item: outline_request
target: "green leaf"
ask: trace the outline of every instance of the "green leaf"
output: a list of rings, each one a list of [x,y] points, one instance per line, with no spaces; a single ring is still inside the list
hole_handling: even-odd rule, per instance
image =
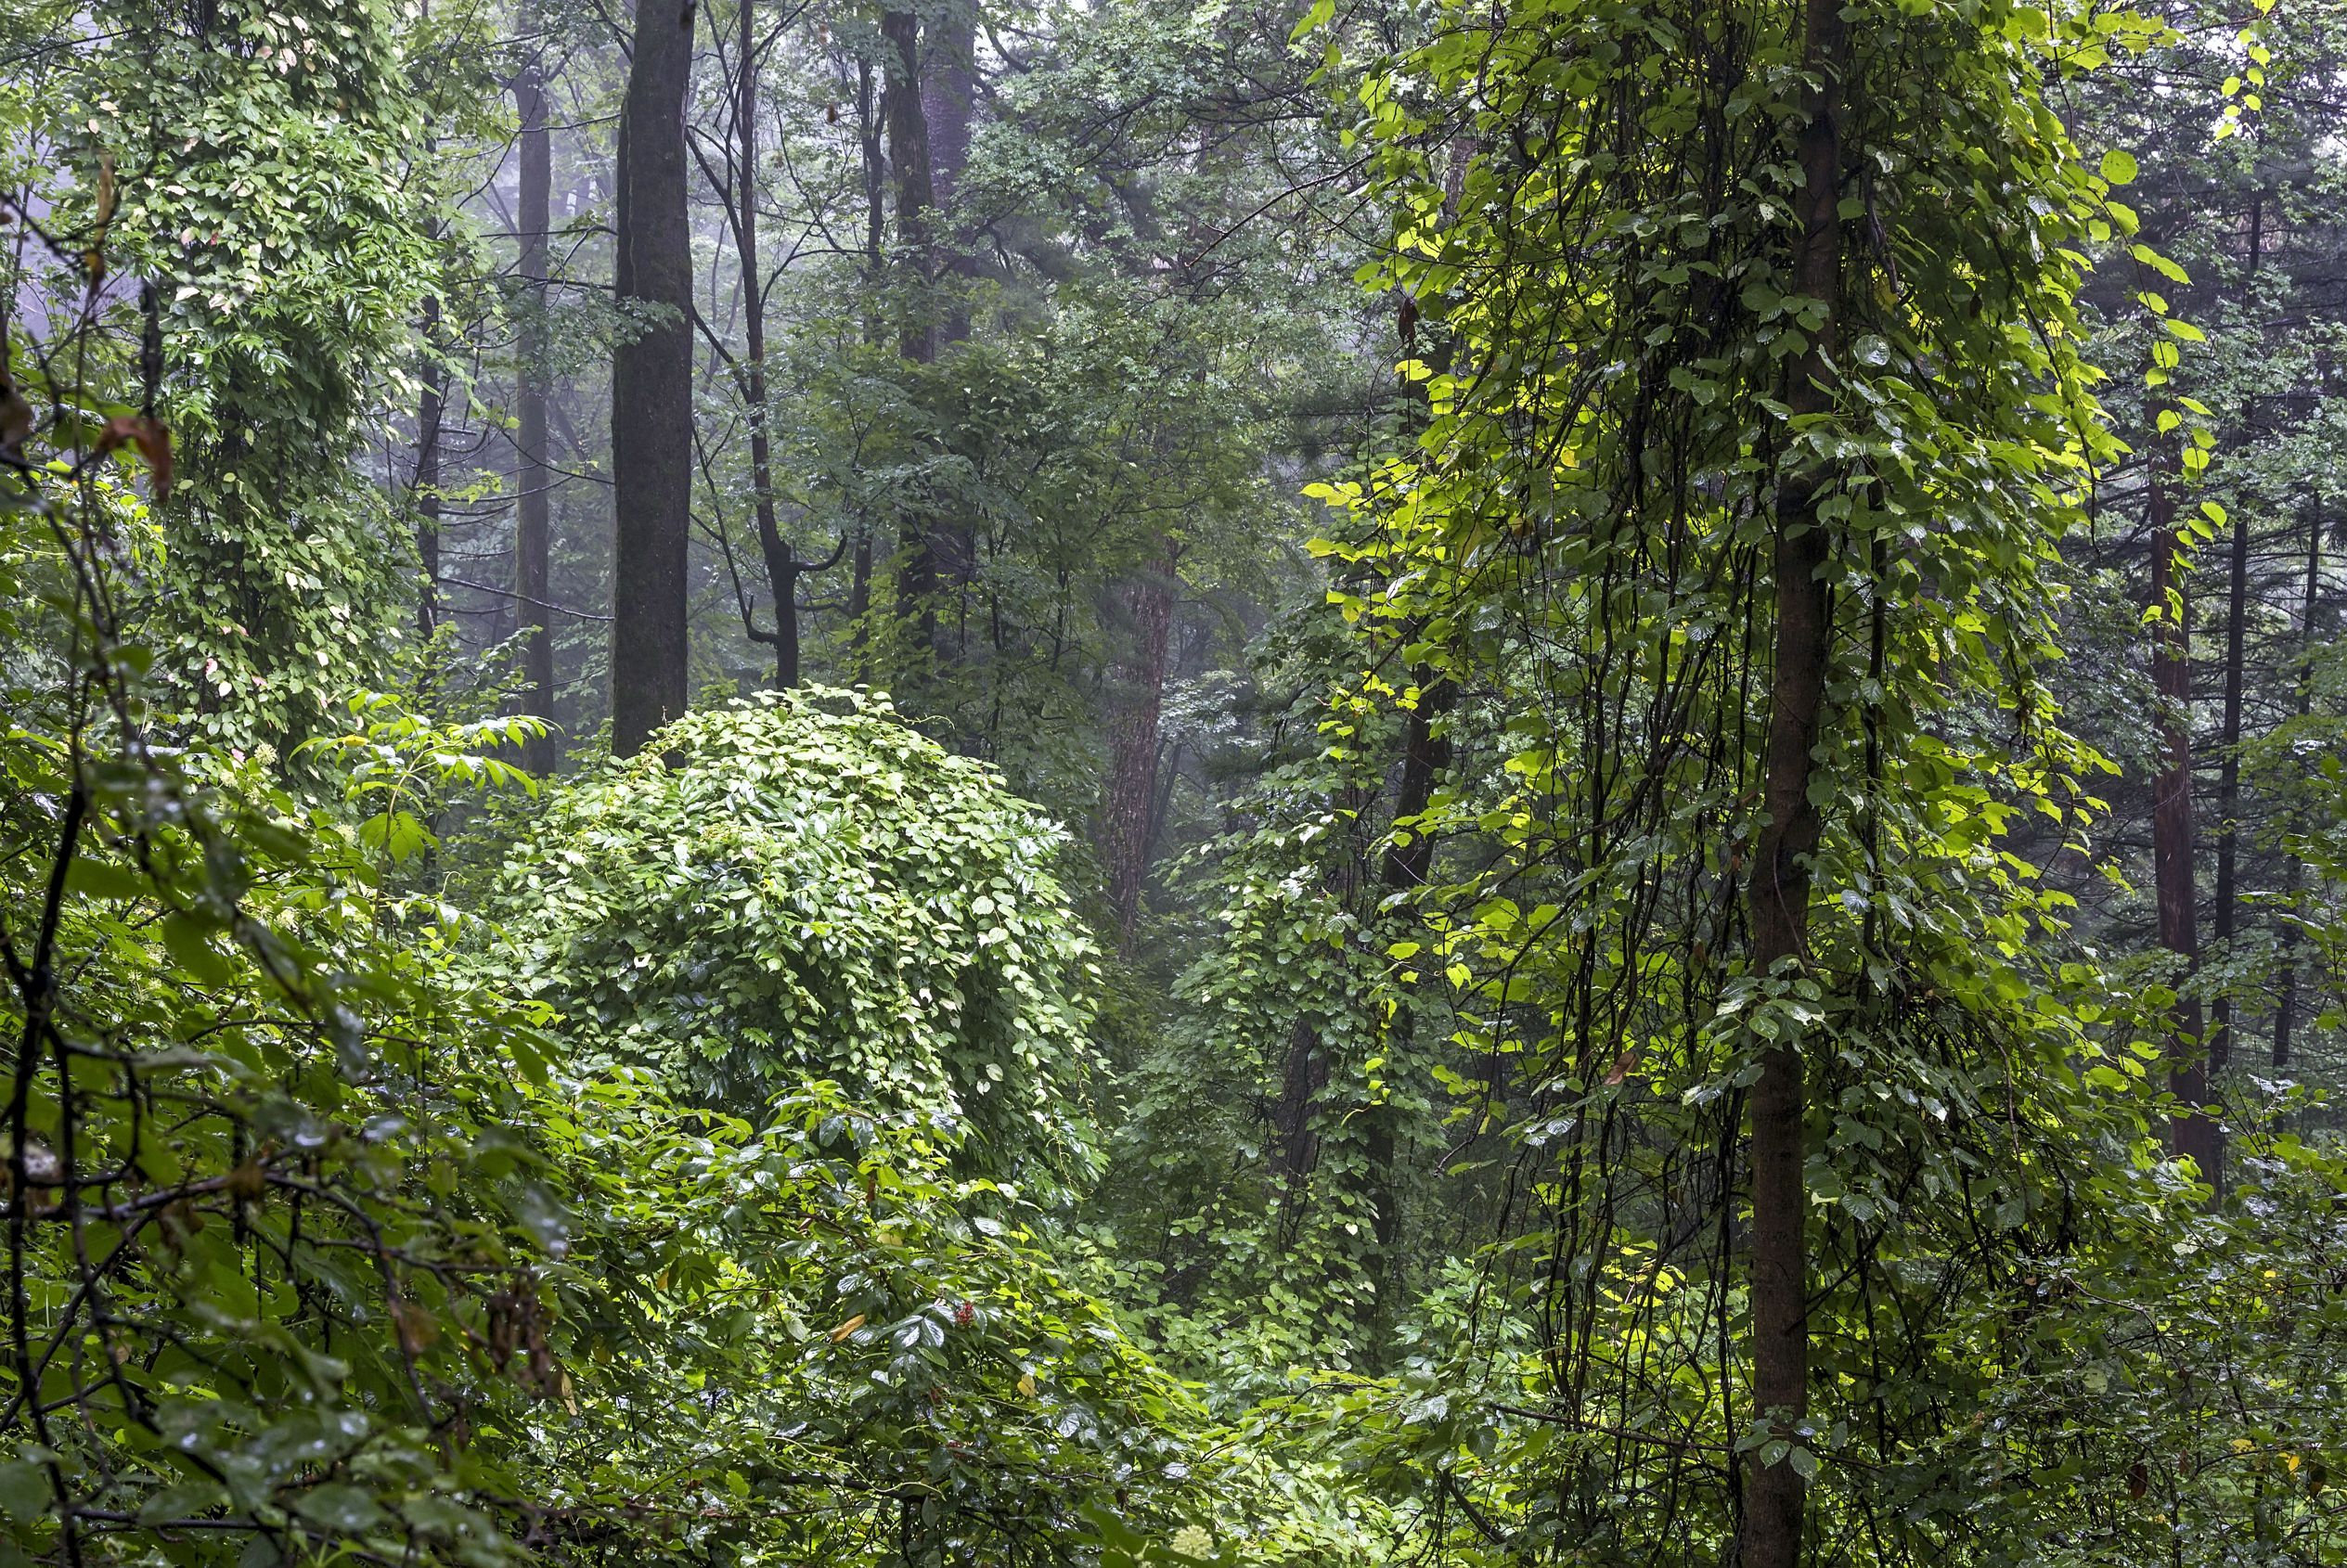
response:
[[[84,855],[74,860],[68,873],[67,885],[71,891],[91,897],[104,899],[133,899],[150,895],[154,890],[148,880],[135,868],[95,859]]]
[[[295,1505],[296,1511],[322,1528],[346,1535],[361,1534],[380,1524],[387,1516],[370,1493],[355,1485],[338,1483],[322,1485],[303,1495]]]
[[[235,968],[210,944],[211,925],[194,917],[175,912],[165,917],[160,927],[164,946],[181,970],[200,984],[215,988],[228,986],[235,978]]]
[[[54,1498],[51,1484],[44,1466],[22,1460],[0,1463],[0,1511],[18,1522],[28,1522],[45,1515]]]

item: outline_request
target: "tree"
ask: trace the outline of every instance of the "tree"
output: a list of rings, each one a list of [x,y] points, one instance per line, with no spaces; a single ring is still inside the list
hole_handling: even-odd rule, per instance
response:
[[[1862,1467],[1829,1467],[1835,1446],[1903,1445],[1940,1417],[1858,1418],[1838,1392],[1894,1363],[1961,1408],[1968,1372],[1917,1338],[1934,1309],[1878,1267],[1889,1213],[1940,1270],[1973,1250],[1963,1208],[1934,1209],[1930,1171],[1993,1167],[2000,1191],[2044,1190],[2014,1155],[1973,1141],[1985,1103],[1934,1131],[1889,1108],[1926,1081],[1966,1099],[1988,1081],[1977,1050],[2015,1050],[2062,1073],[2085,1024],[2051,1001],[2018,932],[2054,909],[1988,847],[2023,802],[2070,823],[2092,757],[2051,725],[2040,685],[2057,600],[2036,567],[2083,518],[2086,478],[2116,456],[2076,341],[2083,249],[2132,222],[2063,144],[2043,74],[2078,35],[1997,6],[1618,8],[1588,4],[1522,17],[1449,12],[1422,52],[1360,88],[1360,122],[1398,229],[1378,277],[1458,337],[1457,371],[1433,377],[1425,452],[1327,491],[1357,521],[1330,553],[1375,570],[1332,598],[1370,634],[1359,700],[1403,695],[1387,661],[1437,664],[1463,688],[1451,738],[1480,765],[1432,822],[1477,831],[1421,897],[1423,927],[1391,951],[1453,987],[1456,1050],[1433,1065],[1473,1119],[1503,1103],[1514,1125],[1491,1152],[1541,1193],[1542,1216],[1495,1243],[1486,1277],[1518,1295],[1541,1347],[1530,1420],[1573,1456],[1565,1497],[1522,1493],[1527,1528],[1610,1559],[1696,1529],[1720,1554],[1779,1565],[1883,1519]],[[1448,151],[1470,125],[1478,143],[1451,224],[1443,217]]]
[[[693,423],[691,244],[687,211],[688,164],[684,116],[695,38],[693,0],[640,0],[630,50],[616,168],[615,298],[628,335],[613,353],[612,414],[615,554],[612,649],[613,746],[618,756],[632,756],[654,731],[683,714],[689,699],[689,584]]]
[[[1771,983],[1799,974],[1812,964],[1810,917],[1813,868],[1825,824],[1812,793],[1834,638],[1826,579],[1838,546],[1823,500],[1851,479],[1811,459],[1777,480],[1772,538],[1774,640],[1762,778],[1766,816],[1756,835],[1747,892],[1754,974]],[[1773,1430],[1793,1443],[1804,1436],[1809,1406],[1807,1067],[1801,1033],[1765,1049],[1751,1099],[1753,1399]],[[1800,47],[1808,96],[1799,134],[1801,187],[1793,208],[1799,233],[1790,280],[1805,305],[1799,322],[1806,344],[1792,365],[1787,423],[1828,418],[1834,411],[1833,370],[1839,344],[1846,242],[1840,209],[1847,161],[1842,122],[1849,45],[1839,0],[1806,0]],[[1751,1457],[1740,1561],[1753,1568],[1797,1568],[1805,1548],[1806,1476],[1799,1468],[1762,1447]]]
[[[519,120],[517,213],[519,273],[523,288],[515,373],[516,417],[514,596],[524,640],[522,709],[550,720],[556,679],[549,610],[550,500],[554,479],[548,448],[548,382],[550,373],[549,240],[552,174],[542,39],[533,34],[523,42],[524,55],[513,76],[513,93]],[[532,739],[525,750],[524,764],[541,776],[553,772],[560,751],[550,727]]]
[[[2191,686],[2187,598],[2179,571],[2185,546],[2176,520],[2171,447],[2155,437],[2147,491],[2150,517],[2155,688],[2163,705],[2160,726],[2162,760],[2154,783],[2153,831],[2160,940],[2183,969],[2173,1015],[2171,1086],[2181,1106],[2170,1134],[2176,1152],[2190,1157],[2209,1180],[2218,1179],[2220,1156],[2216,1125],[2203,1109],[2208,1099],[2208,1070],[2200,1001],[2190,985],[2199,953],[2190,726]]]
[[[1113,671],[1121,690],[1108,724],[1108,762],[1102,809],[1108,894],[1122,941],[1129,946],[1139,919],[1156,827],[1155,799],[1160,765],[1160,719],[1179,587],[1180,547],[1168,541],[1159,560],[1145,567],[1122,596],[1127,620],[1127,650]]]
[[[800,683],[802,651],[798,596],[802,580],[832,570],[846,550],[847,535],[824,561],[802,559],[780,527],[770,420],[767,317],[773,282],[761,261],[759,236],[760,167],[757,109],[761,61],[780,35],[780,27],[761,41],[754,27],[754,9],[748,0],[739,0],[729,66],[729,115],[720,157],[715,161],[694,148],[704,175],[725,201],[725,220],[733,240],[744,325],[744,346],[739,357],[704,324],[713,350],[726,364],[748,418],[751,503],[756,540],[770,598],[773,628],[759,627],[746,599],[742,605],[744,629],[751,640],[773,648],[775,688],[788,690]]]

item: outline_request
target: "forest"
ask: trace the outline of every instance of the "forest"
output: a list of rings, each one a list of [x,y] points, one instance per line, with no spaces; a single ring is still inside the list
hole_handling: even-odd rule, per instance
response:
[[[2313,1568],[2347,1560],[2347,3],[2278,0],[0,0],[0,1568]]]

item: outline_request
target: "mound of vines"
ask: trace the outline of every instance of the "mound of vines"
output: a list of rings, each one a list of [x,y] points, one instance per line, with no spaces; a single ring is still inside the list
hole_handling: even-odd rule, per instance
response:
[[[931,1114],[958,1139],[972,1167],[999,1177],[1067,1178],[1085,1164],[1090,1138],[1075,1113],[1091,1049],[1087,983],[1095,955],[1054,868],[1064,837],[981,764],[953,754],[898,721],[883,700],[841,690],[778,692],[688,715],[638,757],[586,775],[548,803],[496,880],[490,900],[502,935],[486,962],[497,983],[553,1008],[573,1047],[656,1068],[684,1092],[729,1108],[754,1108],[775,1091],[823,1079],[879,1110]]]

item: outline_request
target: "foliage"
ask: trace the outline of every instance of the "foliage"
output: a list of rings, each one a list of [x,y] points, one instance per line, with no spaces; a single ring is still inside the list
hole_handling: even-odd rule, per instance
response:
[[[1441,1538],[1549,1562],[1626,1562],[1734,1539],[1746,1455],[1815,1478],[1814,1548],[1838,1560],[1894,1560],[1947,1540],[1967,1501],[1924,1458],[1988,1395],[1976,1350],[1940,1317],[2011,1252],[2067,1245],[2091,1171],[2146,1133],[2160,1018],[2103,1002],[2091,963],[2065,964],[2069,899],[2005,845],[2013,822],[2033,813],[2072,836],[2094,820],[2099,758],[2064,735],[2041,672],[2057,659],[2051,572],[2097,471],[2123,450],[2101,422],[2075,302],[2091,250],[2133,230],[2112,181],[2070,149],[2043,84],[2157,33],[2129,19],[1987,4],[1850,6],[1838,301],[1805,298],[1796,283],[1801,32],[1780,9],[1559,5],[1490,18],[1459,9],[1425,47],[1363,81],[1356,126],[1398,219],[1394,248],[1373,273],[1451,335],[1457,372],[1410,364],[1432,405],[1420,456],[1321,493],[1358,522],[1324,548],[1358,574],[1334,597],[1379,662],[1356,684],[1355,707],[1410,699],[1386,660],[1434,670],[1489,698],[1451,721],[1468,756],[1431,816],[1460,850],[1420,936],[1393,949],[1405,972],[1439,969],[1462,994],[1449,1075],[1461,1097],[1454,1155],[1479,1147],[1524,1197],[1487,1254],[1469,1326],[1425,1360],[1439,1396],[1407,1399],[1394,1438]],[[1761,821],[1776,528],[1822,529],[1830,649],[1809,796],[1825,816],[1807,952],[1791,973],[1749,965],[1746,867]],[[1812,1417],[1790,1428],[1752,1408],[1740,1224],[1744,1095],[1780,1044],[1809,1061]],[[1826,331],[1828,412],[1796,415],[1788,383]],[[1818,497],[1814,523],[1786,523],[1778,508],[1796,485]]]
[[[189,773],[128,740],[95,753],[73,738],[108,728],[13,733],[7,739],[12,1075],[8,1217],[13,1265],[0,1505],[17,1560],[90,1562],[156,1549],[181,1562],[277,1561],[340,1552],[422,1562],[636,1561],[1074,1562],[1094,1551],[1083,1508],[1168,1533],[1200,1520],[1276,1559],[1344,1551],[1343,1536],[1272,1510],[1253,1453],[1206,1435],[1192,1396],[1138,1353],[1100,1304],[1060,1283],[1027,1209],[1000,1183],[949,1173],[963,1130],[911,1110],[875,1118],[815,1081],[748,1121],[678,1106],[644,1069],[561,1057],[546,1007],[502,1002],[451,955],[462,918],[377,895],[416,830],[398,826],[421,736],[436,790],[504,772],[378,703],[354,744],[355,814],[300,803],[247,765]],[[984,783],[858,702],[845,720],[776,703],[734,716],[736,740],[865,741],[863,755],[955,778],[975,819]],[[1048,842],[1006,802],[990,824],[1018,835],[999,863],[1026,871]],[[58,615],[77,611],[55,549],[10,552],[16,569],[59,583]],[[978,853],[971,818],[905,842]]]
[[[411,175],[410,160],[431,118],[465,97],[466,23],[418,19],[392,3],[171,5],[139,0],[99,42],[70,53],[53,75],[37,134],[54,141],[66,182],[56,198],[93,229],[110,274],[153,289],[156,411],[175,432],[176,482],[161,512],[170,550],[148,587],[163,684],[191,731],[224,744],[281,746],[306,734],[355,681],[382,675],[406,607],[405,548],[383,494],[354,469],[363,416],[392,388],[440,259],[432,190]],[[139,292],[123,284],[118,311]]]
[[[1149,1247],[1134,1280],[1175,1309],[1156,1330],[1168,1353],[1202,1369],[1226,1396],[1251,1399],[1285,1385],[1290,1368],[1343,1366],[1377,1354],[1373,1325],[1403,1309],[1402,1281],[1379,1279],[1376,1173],[1370,1167],[1368,1123],[1405,1100],[1412,1122],[1426,1123],[1427,1083],[1407,1060],[1408,1034],[1395,1025],[1404,997],[1386,949],[1402,929],[1383,910],[1374,855],[1384,826],[1376,757],[1391,726],[1371,713],[1365,735],[1302,702],[1256,765],[1229,826],[1181,867],[1176,886],[1199,902],[1192,959],[1169,985],[1176,1010],[1123,1071],[1111,1165],[1098,1206],[1113,1215],[1128,1248]],[[1286,656],[1261,675],[1265,687],[1302,684],[1321,697],[1333,662],[1353,651],[1315,609],[1291,636],[1266,639]]]
[[[989,771],[903,726],[882,700],[854,692],[780,692],[693,713],[664,732],[658,752],[589,772],[553,793],[488,893],[498,931],[477,961],[500,987],[555,1009],[570,1054],[656,1065],[682,1091],[748,1114],[771,1093],[816,1079],[836,1079],[859,1101],[892,1111],[923,1110],[949,1127],[974,1171],[1050,1189],[1084,1172],[1090,1140],[1082,1099],[1090,1053],[1086,990],[1094,955],[1056,877],[1062,835],[1001,790]]]
[[[701,240],[694,652],[721,692],[627,763],[597,758],[602,361],[621,323],[594,300],[626,219],[599,207],[623,7],[0,1],[0,169],[13,234],[0,431],[0,917],[8,1343],[0,1353],[0,1562],[1179,1565],[1599,1564],[1750,1558],[1754,1478],[1804,1477],[1810,1560],[2040,1568],[2160,1562],[2300,1568],[2341,1560],[2342,1158],[2334,1090],[2347,1019],[2347,663],[2337,653],[2339,19],[2327,8],[1573,0],[1272,9],[1158,4],[919,8],[916,92],[870,11],[716,0],[688,108]],[[524,599],[506,588],[517,323],[552,323],[545,375],[570,777],[532,778],[511,759],[546,728],[499,673]],[[1757,1408],[1751,1088],[1788,1047],[1804,1063],[1806,1415]],[[1782,608],[1814,580],[1825,596],[1807,948],[1768,973],[1753,957]],[[2217,932],[2199,954],[2149,935],[2143,819],[2196,767]],[[732,699],[772,665],[716,622],[777,625],[746,452],[754,385],[818,687]],[[507,69],[550,87],[551,282],[508,277]],[[2209,1049],[2220,1064],[2223,1168],[2171,1157],[2169,1072]],[[883,100],[935,116],[938,213],[895,212]],[[415,660],[409,546],[429,502],[445,535],[441,623]],[[2177,495],[2198,572],[2147,608],[2134,573]],[[1838,97],[1836,221],[1805,230],[1803,148]],[[2144,679],[2149,623],[2207,669],[2173,702]],[[416,368],[445,389],[448,442],[424,482]],[[736,275],[742,181],[772,288]],[[1796,281],[1817,239],[1837,250],[1831,299]],[[1844,71],[1813,70],[1820,19],[1848,28]]]

